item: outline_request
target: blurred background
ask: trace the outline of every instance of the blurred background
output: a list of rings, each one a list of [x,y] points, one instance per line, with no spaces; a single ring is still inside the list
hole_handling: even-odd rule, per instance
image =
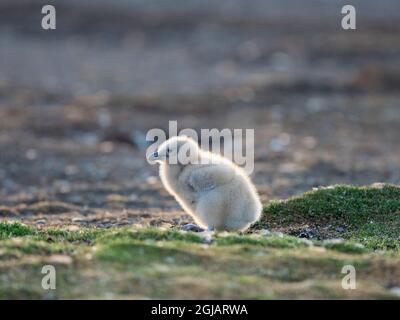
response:
[[[96,225],[106,227],[140,222],[151,225],[176,224],[190,219],[182,214],[176,202],[165,193],[157,176],[157,169],[145,161],[147,130],[154,128],[168,129],[168,120],[177,120],[179,128],[255,128],[255,170],[252,177],[264,201],[273,198],[285,198],[316,187],[339,183],[362,185],[377,182],[400,183],[400,21],[400,2],[395,0],[353,0],[357,15],[357,30],[343,30],[341,9],[348,1],[298,0],[168,0],[77,1],[1,0],[0,5],[0,219],[17,217],[30,224]],[[55,5],[57,15],[57,30],[43,30],[41,8],[47,4]]]

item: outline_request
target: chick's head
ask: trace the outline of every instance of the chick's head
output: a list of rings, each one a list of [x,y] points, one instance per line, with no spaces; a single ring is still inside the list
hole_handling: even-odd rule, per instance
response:
[[[160,145],[154,153],[149,156],[149,159],[156,162],[166,162],[169,164],[179,164],[184,165],[190,163],[192,163],[198,159],[199,151],[199,147],[197,143],[192,138],[185,136],[176,136],[167,140]]]

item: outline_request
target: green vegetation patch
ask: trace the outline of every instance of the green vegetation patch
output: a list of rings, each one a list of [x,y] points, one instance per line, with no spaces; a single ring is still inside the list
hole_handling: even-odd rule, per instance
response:
[[[254,225],[254,229],[267,228],[270,224],[282,226],[287,226],[298,223],[332,227],[331,235],[363,243],[367,247],[372,249],[393,250],[400,250],[400,186],[385,184],[380,184],[363,187],[359,187],[347,185],[338,185],[325,188],[321,188],[281,201],[272,201],[264,207],[262,219]],[[335,233],[335,227],[346,225],[345,233]]]
[[[215,238],[215,244],[219,246],[244,245],[262,246],[266,247],[277,248],[295,248],[306,247],[310,245],[310,243],[302,239],[294,237],[281,234],[272,234],[267,236],[257,235],[247,235],[245,236],[232,233],[227,234],[219,236]]]
[[[112,229],[102,235],[97,238],[97,243],[103,243],[118,239],[131,239],[141,241],[180,241],[198,243],[202,243],[203,239],[195,233],[182,232],[177,230],[156,228],[152,227],[146,228],[141,228],[124,227],[117,229]]]
[[[77,232],[60,229],[42,229],[26,226],[20,223],[1,223],[0,258],[0,298],[30,298],[41,299],[64,298],[119,298],[146,299],[150,298],[195,299],[206,299],[323,298],[396,298],[389,289],[393,286],[400,286],[400,255],[373,253],[350,241],[335,243],[305,240],[277,233],[253,234],[222,233],[213,236],[212,242],[198,234],[167,229],[130,227],[103,229],[83,228]],[[49,291],[41,289],[41,267],[46,264],[55,265],[57,272],[57,289]],[[357,290],[345,290],[341,289],[342,267],[349,263],[357,268]]]
[[[22,224],[18,222],[0,222],[0,240],[1,240],[14,237],[18,237],[37,234],[37,231],[33,228],[29,226]]]

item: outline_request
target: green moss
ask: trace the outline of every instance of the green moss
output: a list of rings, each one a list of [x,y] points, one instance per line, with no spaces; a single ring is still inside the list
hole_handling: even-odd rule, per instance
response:
[[[57,228],[50,228],[39,233],[39,236],[45,239],[47,239],[50,237],[51,240],[65,241],[69,241],[71,242],[75,241],[90,242],[105,234],[105,230],[93,228],[86,228],[75,231],[71,231]]]
[[[13,256],[17,257],[21,257],[28,254],[31,255],[36,255],[45,256],[53,254],[70,254],[74,252],[75,248],[72,244],[61,242],[49,243],[45,241],[41,240],[36,237],[26,236],[28,237],[18,238],[18,240],[12,239],[3,240],[1,244],[1,248],[0,259],[8,258]]]
[[[105,229],[82,228],[79,232],[56,228],[48,229],[38,229],[17,223],[1,223],[0,258],[0,298],[6,299],[13,298],[43,299],[54,298],[111,298],[146,299],[150,298],[191,299],[207,299],[319,298],[359,298],[394,297],[387,285],[400,286],[399,277],[400,256],[394,252],[384,254],[371,252],[368,246],[362,247],[356,243],[357,239],[338,242],[309,241],[276,233],[265,235],[255,234],[222,233],[214,235],[211,243],[206,243],[200,235],[168,229],[128,227]],[[386,225],[396,226],[398,217],[390,215],[390,219],[374,219],[372,223],[361,225],[359,229],[371,244],[379,239],[372,236],[385,230]],[[41,288],[41,266],[54,263],[57,271],[57,290],[47,292]],[[348,264],[354,265],[357,271],[357,289],[350,292],[341,288],[342,267]],[[382,241],[389,248],[395,232],[388,239],[380,238],[377,246],[383,246]],[[353,237],[359,237],[360,233],[352,233]]]
[[[96,243],[104,243],[118,239],[122,240],[125,239],[130,239],[142,241],[181,241],[193,243],[202,243],[203,239],[199,236],[194,233],[188,233],[170,229],[166,230],[155,228],[143,228],[121,227],[123,228],[109,230],[107,233],[104,233],[97,237]]]
[[[296,248],[308,246],[306,241],[294,237],[281,235],[277,234],[273,234],[269,236],[253,235],[246,235],[230,234],[225,236],[219,236],[215,237],[214,243],[220,246],[243,245],[248,245],[269,247],[276,248]]]
[[[95,258],[111,262],[115,262],[134,265],[132,266],[145,265],[151,268],[151,264],[158,263],[163,263],[172,265],[181,264],[194,264],[199,262],[195,255],[180,249],[143,243],[132,241],[121,241],[119,240],[102,246],[96,250]]]
[[[337,185],[332,187],[317,189],[283,201],[272,201],[264,207],[262,219],[254,225],[254,229],[267,227],[270,223],[282,226],[289,226],[296,223],[306,224],[329,225],[333,226],[344,225],[348,227],[345,233],[336,233],[336,236],[360,242],[370,249],[386,249],[400,250],[400,187],[393,185],[381,185],[362,187],[343,185]]]
[[[372,216],[377,215],[389,215],[400,211],[400,187],[392,185],[385,185],[381,187],[358,187],[346,185],[338,185],[333,187],[317,189],[289,199],[285,201],[273,201],[264,208],[264,215],[274,215],[294,217],[313,218],[327,217],[344,219],[348,222],[353,224],[365,221]]]
[[[57,228],[50,228],[43,230],[39,230],[27,225],[25,225],[19,222],[0,222],[0,240],[15,237],[31,236],[35,236],[41,240],[46,240],[53,241],[51,240],[68,241],[84,241],[88,242],[93,240],[98,237],[104,234],[104,230],[92,228],[86,228],[79,230],[75,231],[71,231],[63,229]]]
[[[324,247],[330,249],[346,253],[363,253],[367,252],[366,248],[362,245],[356,242],[346,241],[324,241],[323,244]]]
[[[1,240],[13,237],[20,237],[24,236],[37,234],[37,231],[31,227],[20,223],[18,222],[0,222],[0,240]]]
[[[400,219],[395,225],[387,223],[370,221],[370,222],[362,225],[357,229],[348,234],[348,238],[352,240],[357,241],[365,245],[367,248],[385,250],[391,250],[400,251]]]

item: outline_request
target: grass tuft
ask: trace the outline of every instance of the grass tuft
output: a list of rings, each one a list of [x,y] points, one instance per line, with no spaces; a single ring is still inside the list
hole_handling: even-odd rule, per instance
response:
[[[203,239],[199,236],[194,233],[183,232],[176,230],[166,230],[152,227],[148,228],[140,228],[125,227],[121,228],[112,230],[97,238],[96,243],[103,243],[111,241],[109,240],[126,239],[131,239],[141,241],[150,241],[154,242],[159,241],[182,241],[192,243],[202,243]]]
[[[388,185],[365,187],[355,187],[342,185],[312,191],[284,201],[274,201],[265,206],[263,218],[252,229],[268,227],[273,221],[274,226],[308,225],[311,235],[317,225],[324,229],[337,225],[344,226],[340,234],[341,240],[324,240],[320,238],[308,240],[275,232],[261,232],[246,234],[229,232],[213,234],[211,242],[199,234],[171,229],[127,227],[105,229],[85,228],[75,231],[58,228],[36,228],[17,222],[0,222],[0,298],[127,298],[187,298],[196,299],[213,298],[230,299],[257,298],[395,298],[389,287],[400,287],[400,243],[400,187]],[[41,288],[41,266],[54,263],[57,267],[57,290],[50,294]],[[357,268],[358,280],[357,289],[352,292],[341,289],[342,267],[349,264]],[[376,248],[385,252],[372,252]]]
[[[345,225],[348,230],[343,234],[337,234],[337,236],[363,243],[367,247],[373,249],[389,249],[400,250],[400,186],[386,184],[361,187],[346,185],[338,185],[325,188],[321,188],[281,201],[272,201],[264,207],[262,219],[252,227],[258,229],[268,227],[269,224],[277,224],[281,226],[289,226],[295,223],[328,226],[334,228],[339,225]]]
[[[0,240],[2,240],[14,237],[20,237],[29,235],[33,235],[37,234],[37,231],[33,228],[29,226],[23,224],[19,222],[0,222]]]
[[[263,209],[265,215],[278,215],[284,217],[294,218],[299,217],[311,219],[326,218],[327,217],[344,219],[348,222],[353,224],[366,221],[372,216],[381,215],[388,215],[400,212],[400,187],[392,185],[385,185],[378,187],[373,186],[365,187],[360,187],[345,185],[338,185],[331,187],[317,189],[289,199],[284,201],[273,201]]]

